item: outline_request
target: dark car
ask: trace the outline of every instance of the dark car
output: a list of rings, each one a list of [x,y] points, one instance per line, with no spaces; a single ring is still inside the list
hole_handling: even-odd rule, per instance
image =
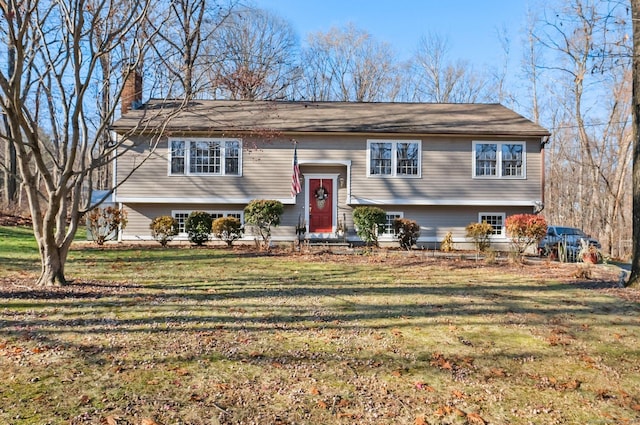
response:
[[[548,226],[546,236],[538,243],[538,251],[540,255],[547,255],[553,252],[557,253],[558,245],[562,242],[569,251],[578,252],[581,247],[581,240],[588,241],[589,245],[594,246],[599,249],[601,246],[598,240],[591,237],[578,228],[562,226]]]

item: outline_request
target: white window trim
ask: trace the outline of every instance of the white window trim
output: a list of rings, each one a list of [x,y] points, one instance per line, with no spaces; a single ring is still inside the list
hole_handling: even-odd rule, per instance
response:
[[[482,216],[501,216],[502,220],[502,225],[501,229],[500,234],[496,235],[490,235],[490,239],[506,239],[506,226],[505,228],[506,213],[502,212],[479,212],[478,215],[478,223],[482,223]]]
[[[492,141],[489,140],[485,141],[473,141],[472,156],[472,177],[475,179],[526,179],[526,168],[527,163],[526,154],[526,142],[522,141]],[[496,176],[476,175],[476,146],[479,144],[497,144],[496,161]],[[512,144],[522,145],[522,176],[502,176],[502,145],[506,144]]]
[[[170,216],[174,218],[176,214],[185,214],[189,215],[192,211],[201,211],[205,212],[209,214],[223,214],[225,217],[232,214],[236,215],[240,213],[240,222],[244,225],[244,210],[204,210],[194,209],[192,210],[171,210]],[[188,233],[184,232],[180,232],[177,236],[182,237],[186,237]]]
[[[168,161],[167,176],[216,176],[237,177],[241,177],[243,173],[243,143],[241,138],[214,138],[174,137],[168,138],[167,155]],[[222,163],[220,168],[222,172],[218,173],[190,173],[190,143],[193,142],[239,142],[238,174],[225,174],[225,157],[221,158]],[[172,173],[172,142],[181,141],[185,142],[185,168],[184,173]]]
[[[380,178],[409,178],[407,179],[421,178],[422,164],[422,140],[377,139],[367,139],[366,162],[366,169],[367,177]],[[418,173],[414,175],[402,174],[397,174],[397,143],[414,143],[418,144]],[[391,166],[392,174],[371,174],[371,143],[392,143],[392,162]]]
[[[396,234],[392,233],[382,233],[380,234],[379,235],[379,240],[395,240],[396,238]],[[398,216],[398,218],[404,218],[404,212],[398,211],[384,211],[387,216],[391,215]]]

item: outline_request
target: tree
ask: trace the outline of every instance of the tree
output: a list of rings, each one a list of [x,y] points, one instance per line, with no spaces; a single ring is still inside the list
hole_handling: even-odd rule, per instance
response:
[[[368,33],[351,24],[344,28],[332,28],[326,33],[318,32],[308,36],[308,48],[303,51],[302,60],[304,64],[303,75],[303,85],[300,89],[302,98],[313,101],[344,101],[367,102],[388,100],[392,95],[394,86],[398,73],[398,69],[395,63],[395,54],[388,44],[377,41]]]
[[[164,97],[183,97],[188,99],[194,97],[204,97],[210,94],[214,87],[208,84],[208,73],[211,68],[220,58],[213,48],[214,36],[219,27],[227,18],[235,3],[231,0],[228,4],[215,0],[156,0],[158,12],[148,19],[148,26],[156,36],[151,44],[152,53],[146,58],[154,72],[160,94]]]
[[[545,219],[541,215],[531,214],[517,214],[507,217],[505,224],[506,230],[508,235],[511,239],[514,248],[517,254],[522,256],[529,247],[539,242],[547,234],[547,224]]]
[[[386,212],[381,208],[373,206],[360,206],[353,209],[353,220],[358,236],[368,245],[378,246],[378,236],[383,230],[386,223]]]
[[[632,239],[633,247],[631,269],[631,273],[626,285],[632,287],[640,287],[640,0],[631,0],[631,5],[633,32],[632,64],[633,78],[632,108],[633,126],[633,162],[632,169],[633,191],[633,202]]]
[[[262,241],[262,247],[268,250],[271,238],[271,227],[279,226],[284,207],[280,201],[274,200],[253,200],[244,208],[244,215],[246,224],[252,225],[261,237]]]
[[[11,72],[0,69],[0,101],[13,137],[7,141],[15,147],[19,172],[26,193],[42,264],[38,285],[60,285],[66,283],[64,268],[68,252],[81,218],[93,208],[84,192],[89,188],[90,176],[94,170],[117,157],[118,141],[102,146],[101,138],[110,119],[116,113],[123,84],[140,62],[144,49],[145,38],[140,29],[151,5],[150,0],[123,1],[113,0],[10,0],[0,2],[0,33],[15,49],[15,62]],[[95,100],[102,87],[95,82],[101,80],[99,61],[101,56],[108,54],[119,55],[120,72],[112,81],[113,96],[107,112],[101,117],[95,113]]]
[[[549,104],[555,106],[545,109],[545,119],[553,123],[553,141],[545,150],[549,160],[549,170],[546,180],[546,214],[550,221],[583,228],[589,232],[597,232],[604,245],[604,250],[612,255],[613,241],[624,239],[628,232],[628,186],[631,133],[629,126],[630,82],[626,9],[624,4],[617,2],[597,2],[589,0],[563,0],[561,9],[549,10],[539,22],[532,35],[537,47],[532,53],[539,58],[534,69],[543,71],[548,81]]]
[[[291,88],[298,76],[299,68],[296,63],[298,46],[298,41],[291,24],[267,11],[251,8],[234,10],[221,25],[213,42],[213,50],[220,59],[211,68],[213,85],[216,91],[231,99],[265,99],[272,100],[290,97]]]
[[[469,102],[475,102],[486,99],[486,91],[489,85],[488,79],[472,69],[470,65],[465,61],[450,62],[447,57],[449,46],[447,40],[435,34],[430,34],[420,39],[417,50],[410,64],[411,76],[409,81],[411,101],[422,101],[442,103]]]

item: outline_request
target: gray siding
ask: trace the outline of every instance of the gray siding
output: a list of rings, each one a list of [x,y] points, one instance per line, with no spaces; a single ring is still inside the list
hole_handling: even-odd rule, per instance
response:
[[[422,139],[422,174],[420,178],[382,177],[367,177],[366,147],[368,138],[364,136],[298,137],[298,156],[303,173],[308,172],[309,162],[351,161],[350,186],[352,197],[373,202],[393,202],[398,199],[427,204],[457,200],[480,201],[492,200],[515,201],[529,201],[541,199],[541,173],[539,140],[527,140],[526,179],[472,179],[472,140],[480,139],[441,137],[404,138],[411,140]],[[117,191],[118,198],[202,198],[212,201],[248,199],[290,199],[291,173],[293,147],[290,141],[275,140],[267,142],[244,141],[242,176],[169,176],[167,139],[163,139],[157,148],[146,161]],[[142,162],[145,156],[144,143],[140,143],[136,149],[117,160],[117,176],[119,180]],[[377,139],[391,138],[385,135]],[[340,173],[346,173],[346,169],[341,169]]]

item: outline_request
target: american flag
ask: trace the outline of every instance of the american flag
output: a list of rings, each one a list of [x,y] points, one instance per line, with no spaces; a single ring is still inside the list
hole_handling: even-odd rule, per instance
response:
[[[300,171],[297,156],[297,144],[294,144],[293,170],[292,177],[292,181],[291,194],[294,199],[297,194],[301,192],[300,175]]]

